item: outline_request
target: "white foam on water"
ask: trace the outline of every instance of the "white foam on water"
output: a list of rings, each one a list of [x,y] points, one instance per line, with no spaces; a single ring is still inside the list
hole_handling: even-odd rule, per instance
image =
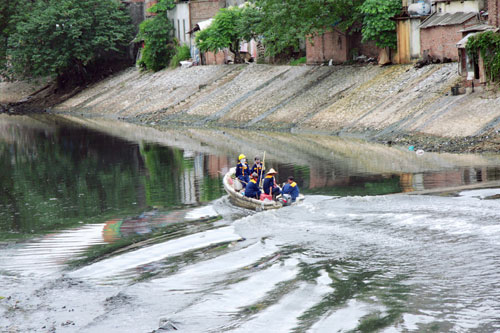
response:
[[[166,291],[171,290],[177,290],[192,291],[196,289],[203,288],[210,284],[224,279],[225,275],[236,270],[244,268],[248,268],[262,258],[270,255],[276,252],[278,248],[274,242],[267,240],[264,242],[257,242],[245,248],[239,249],[199,263],[186,267],[179,272],[171,276],[164,278],[156,279],[151,282],[158,290]]]
[[[332,291],[330,279],[325,273],[315,283],[297,282],[296,289],[284,291],[280,299],[265,299],[279,282],[296,274],[297,264],[292,258],[299,258],[302,265],[318,263],[333,270],[345,281],[362,272],[375,273],[361,280],[371,288],[362,288],[342,306],[333,308],[311,326],[311,332],[348,331],[355,328],[363,317],[377,311],[388,313],[372,295],[399,299],[403,307],[408,304],[408,310],[381,332],[418,331],[436,324],[445,331],[454,332],[478,331],[491,332],[500,330],[498,321],[500,272],[500,258],[496,255],[500,250],[500,200],[480,200],[477,195],[456,197],[392,195],[373,197],[351,197],[332,199],[312,197],[299,205],[252,215],[234,222],[234,229],[193,235],[124,254],[75,272],[77,277],[95,274],[96,278],[115,274],[173,254],[180,254],[208,243],[241,236],[247,240],[218,253],[218,257],[200,257],[168,276],[133,282],[117,280],[105,286],[105,296],[93,280],[83,281],[85,287],[72,287],[80,291],[76,294],[57,282],[49,286],[50,298],[43,296],[45,289],[38,290],[39,276],[1,279],[0,283],[11,283],[15,285],[6,289],[19,300],[25,294],[32,302],[24,300],[21,305],[27,307],[54,303],[59,305],[58,318],[72,319],[62,308],[62,299],[83,298],[78,304],[96,308],[95,318],[86,317],[87,327],[76,326],[75,330],[86,332],[125,332],[136,326],[140,332],[157,330],[160,317],[176,321],[180,330],[188,332],[217,331],[234,328],[235,332],[290,332],[300,324],[298,318]],[[49,325],[54,317],[43,309],[28,319],[10,317],[9,322],[22,328],[38,328],[31,318]],[[275,302],[249,318],[242,315],[241,309],[258,303]],[[0,251],[1,265],[8,265],[7,259],[18,250],[24,250],[26,243],[5,248]],[[283,266],[272,260],[255,267],[261,258],[270,258],[278,252],[290,257]],[[122,293],[127,296],[123,301],[107,302],[108,296]],[[52,244],[53,249],[64,258],[65,244]],[[26,292],[16,286],[29,285],[32,292]],[[44,248],[33,245],[33,256]],[[42,255],[38,260],[46,265]]]
[[[399,326],[404,330],[417,331],[420,329],[419,324],[427,324],[431,323],[437,319],[435,318],[430,316],[424,315],[418,315],[406,313],[404,314],[403,315],[403,321]]]
[[[205,206],[196,208],[191,210],[186,214],[185,219],[190,221],[197,220],[203,218],[213,218],[218,216],[218,214],[215,210],[213,205],[208,205],[210,206]]]
[[[245,305],[260,297],[261,289],[273,287],[267,284],[261,285],[260,282],[271,283],[295,274],[296,264],[295,260],[287,260],[285,267],[276,264],[267,269],[262,271],[255,268],[254,264],[261,258],[270,256],[279,249],[272,240],[259,241],[243,248],[233,247],[232,251],[211,259],[193,264],[168,277],[154,279],[133,284],[125,288],[126,294],[134,300],[134,316],[122,316],[122,310],[117,310],[81,332],[94,332],[98,330],[119,333],[128,331],[131,326],[145,328],[141,331],[149,331],[158,328],[157,323],[162,318],[170,319],[175,318],[179,328],[186,332],[198,332],[205,331],[199,328],[220,325],[229,320],[228,313],[218,313],[198,303],[205,301],[214,305],[219,294],[225,299],[231,299],[229,310],[235,311],[240,303]],[[237,272],[236,278],[242,274],[249,278],[225,289],[224,282],[231,274]],[[204,308],[216,317],[207,318],[203,313],[190,310]],[[255,291],[246,290],[249,300],[245,299],[244,289],[251,285],[255,285]],[[225,312],[226,303],[222,302],[215,310],[220,309]],[[232,300],[230,294],[239,292],[240,296]],[[116,316],[123,319],[117,322]]]
[[[70,273],[69,276],[74,277],[99,278],[112,276],[124,271],[143,265],[157,261],[173,255],[209,246],[214,244],[239,240],[242,237],[235,233],[234,227],[230,226],[217,229],[210,230],[168,241],[163,243],[145,247],[134,251],[122,254],[118,256],[103,260]]]
[[[365,316],[375,311],[383,312],[384,308],[383,307],[352,299],[347,302],[345,307],[332,311],[332,313],[315,323],[308,332],[315,333],[345,332],[353,330],[360,324],[360,320]]]
[[[299,271],[298,266],[299,261],[296,259],[290,259],[281,264],[276,264],[266,269],[254,273],[247,279],[224,288],[211,291],[197,299],[196,303],[177,313],[171,318],[175,321],[183,323],[182,330],[197,329],[201,331],[221,331],[221,323],[231,321],[233,316],[239,311],[246,306],[250,306],[264,299],[265,295],[276,287],[277,284],[284,281],[293,279]]]
[[[321,276],[316,280],[317,284],[303,283],[299,284],[298,289],[285,296],[277,303],[251,317],[250,320],[244,323],[239,327],[231,331],[234,332],[271,332],[275,333],[282,332],[289,332],[299,324],[298,317],[306,311],[321,301],[325,294],[334,291],[328,284],[332,282],[326,271],[321,271]]]
[[[54,234],[49,234],[25,243],[21,243],[13,248],[0,252],[0,267],[8,271],[17,272],[26,275],[32,274],[39,275],[47,275],[61,270],[67,260],[80,254],[92,245],[104,243],[102,235],[102,231],[105,224],[88,224],[76,229],[65,230]]]
[[[463,191],[459,193],[459,196],[467,198],[478,198],[483,199],[487,197],[495,196],[496,195],[500,195],[500,188],[495,188],[491,189],[485,189],[475,190]]]

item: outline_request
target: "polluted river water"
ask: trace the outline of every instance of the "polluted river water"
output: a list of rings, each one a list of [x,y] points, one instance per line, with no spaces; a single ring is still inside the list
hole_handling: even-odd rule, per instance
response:
[[[326,136],[208,129],[155,129],[101,119],[87,120],[69,116],[35,116],[0,117],[0,162],[2,166],[0,201],[0,331],[5,332],[250,332],[492,332],[500,330],[500,260],[496,254],[500,249],[500,155],[417,154],[404,147],[391,147]],[[255,212],[231,206],[222,187],[222,176],[235,162],[235,157],[244,152],[249,159],[266,151],[266,166],[278,169],[280,183],[293,174],[307,199],[301,204],[273,211]]]

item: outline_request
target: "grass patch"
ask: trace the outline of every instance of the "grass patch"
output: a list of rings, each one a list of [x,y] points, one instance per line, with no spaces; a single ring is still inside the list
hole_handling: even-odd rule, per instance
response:
[[[183,61],[187,60],[191,58],[189,46],[185,45],[181,45],[176,47],[175,55],[172,58],[169,65],[170,68],[175,68],[179,66],[181,61]]]
[[[290,61],[290,65],[293,66],[297,66],[301,65],[306,64],[306,57],[302,57],[297,59],[293,59]]]

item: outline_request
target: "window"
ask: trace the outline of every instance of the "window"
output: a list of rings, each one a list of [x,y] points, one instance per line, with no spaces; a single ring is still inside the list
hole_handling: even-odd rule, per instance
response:
[[[183,40],[186,41],[186,28],[185,19],[183,19]]]
[[[181,40],[180,33],[180,21],[181,20],[177,19],[177,34],[179,42]]]

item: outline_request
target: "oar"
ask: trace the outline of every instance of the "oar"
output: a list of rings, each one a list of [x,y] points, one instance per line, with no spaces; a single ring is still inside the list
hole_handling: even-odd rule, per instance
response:
[[[262,172],[263,173],[265,169],[265,161],[266,151],[264,151],[262,164],[262,168],[260,177],[259,188],[262,188],[263,184],[263,176]]]

